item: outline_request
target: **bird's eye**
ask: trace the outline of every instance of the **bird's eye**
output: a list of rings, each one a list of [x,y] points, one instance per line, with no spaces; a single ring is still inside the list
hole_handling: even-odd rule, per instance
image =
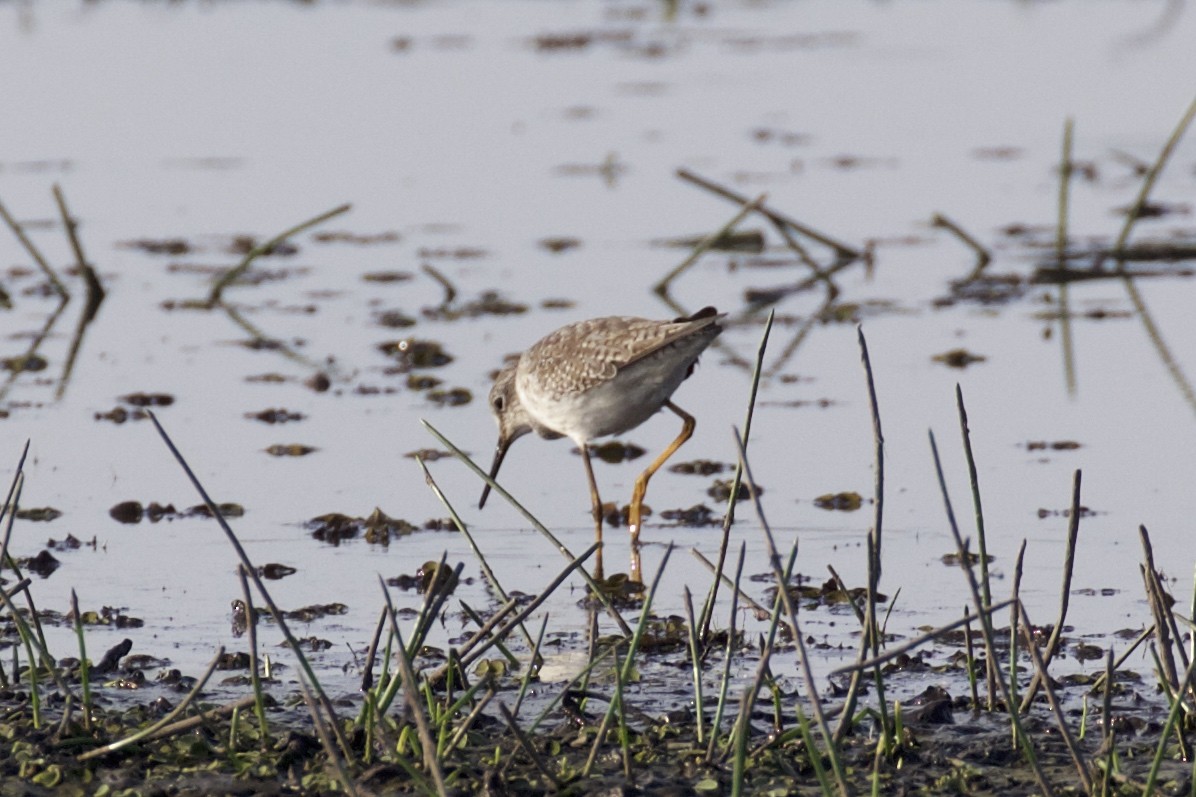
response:
[[[500,412],[503,411],[505,405],[505,401],[503,396],[499,395],[494,397],[492,401],[492,405],[495,410]]]

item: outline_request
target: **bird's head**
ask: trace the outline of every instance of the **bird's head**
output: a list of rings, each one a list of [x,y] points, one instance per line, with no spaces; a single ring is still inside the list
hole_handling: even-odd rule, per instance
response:
[[[489,404],[499,429],[498,440],[489,476],[492,480],[496,478],[504,458],[511,444],[517,439],[533,430],[533,426],[525,408],[520,401],[516,386],[516,371],[518,360],[507,364],[498,374],[489,395]],[[478,508],[483,508],[490,491],[490,484],[484,487]]]

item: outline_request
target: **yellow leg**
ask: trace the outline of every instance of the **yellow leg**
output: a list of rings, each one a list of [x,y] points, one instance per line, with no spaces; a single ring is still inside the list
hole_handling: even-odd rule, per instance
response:
[[[596,541],[601,544],[603,540],[603,512],[602,503],[598,491],[590,457],[589,446],[583,443],[580,447],[588,481],[592,505],[592,514],[595,525]],[[595,555],[595,577],[600,580],[604,578],[603,565],[603,548],[600,546]]]
[[[664,406],[671,410],[683,420],[683,429],[673,441],[639,477],[634,486],[629,512],[629,528],[631,535],[633,549],[638,547],[641,520],[642,504],[649,480],[655,473],[692,435],[696,426],[695,419],[670,401],[666,401]]]

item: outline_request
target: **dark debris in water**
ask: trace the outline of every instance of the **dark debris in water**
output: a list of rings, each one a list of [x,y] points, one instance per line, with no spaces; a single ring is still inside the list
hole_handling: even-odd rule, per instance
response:
[[[180,256],[192,252],[192,246],[185,239],[179,238],[151,239],[146,238],[120,242],[116,245],[122,248],[133,249],[152,255],[161,255]]]
[[[413,280],[415,275],[411,272],[403,271],[381,271],[367,273],[362,276],[363,281],[383,284],[403,282]]]
[[[443,380],[433,376],[425,374],[409,374],[405,384],[407,388],[414,391],[429,390],[438,386],[443,383]]]
[[[1064,441],[1029,441],[1025,444],[1027,451],[1043,451],[1047,450],[1056,451],[1070,451],[1077,450],[1083,446],[1077,441],[1062,440]]]
[[[959,302],[966,302],[987,306],[1008,304],[1021,299],[1025,296],[1028,286],[1026,280],[1015,274],[984,274],[967,279],[954,281],[950,285],[950,296],[935,299],[934,307],[944,307],[951,306]]]
[[[442,568],[438,562],[429,560],[423,563],[414,574],[402,574],[385,579],[387,585],[392,586],[404,591],[416,591],[422,594],[426,594],[434,589],[438,590],[445,589],[450,593],[463,581],[467,585],[474,583],[472,578],[460,578],[455,575],[453,567],[446,566]]]
[[[277,563],[268,563],[258,568],[258,574],[265,579],[274,580],[278,580],[286,577],[292,575],[297,572],[297,568]]]
[[[115,424],[122,424],[130,420],[138,421],[147,419],[148,415],[146,411],[139,409],[129,410],[123,407],[118,406],[107,412],[96,412],[93,418],[97,421],[109,421]]]
[[[766,238],[763,230],[735,230],[725,232],[708,245],[709,249],[719,251],[740,253],[757,254],[764,252],[766,244]],[[705,242],[708,235],[696,235],[664,240],[655,243],[663,246],[692,249]],[[786,261],[787,265],[792,262]]]
[[[392,310],[377,311],[374,315],[374,323],[379,326],[390,329],[402,329],[412,327],[417,323],[416,320],[405,314],[401,311],[392,309]]]
[[[581,246],[581,240],[577,238],[563,236],[559,237],[552,237],[541,239],[539,245],[550,252],[555,253],[562,253]]]
[[[440,406],[454,407],[467,405],[473,400],[472,392],[465,388],[458,387],[445,390],[441,389],[437,389],[429,390],[425,395],[428,400]]]
[[[974,363],[986,361],[986,356],[974,354],[962,348],[956,348],[943,353],[932,356],[932,360],[946,365],[953,368],[962,369]]]
[[[48,361],[39,355],[35,354],[29,354],[21,356],[8,358],[0,358],[0,368],[15,373],[33,373],[44,371],[48,366]]]
[[[717,514],[709,507],[703,504],[699,504],[687,509],[676,509],[664,510],[661,514],[662,519],[673,523],[678,526],[697,528],[722,525],[723,519],[722,514]]]
[[[797,583],[791,583],[786,590],[794,601],[804,601],[808,609],[820,606],[842,606],[851,603],[862,606],[867,596],[867,588],[861,587],[842,589],[835,579],[829,579],[819,585],[814,584],[798,577]],[[766,589],[766,604],[770,605],[775,602],[777,595],[775,585]],[[888,599],[886,594],[876,593],[877,603],[885,603]],[[769,579],[773,576],[768,574]]]
[[[94,536],[89,543],[84,543],[77,538],[72,534],[68,534],[66,538],[59,540],[52,538],[48,539],[46,545],[48,549],[60,552],[67,552],[79,549],[86,545],[94,550],[98,548],[98,538]]]
[[[712,485],[707,491],[707,495],[719,502],[726,502],[731,496],[734,485],[734,480],[728,480],[716,479]],[[741,482],[735,495],[736,501],[746,501],[754,497],[750,486],[745,482]],[[759,495],[763,495],[765,491],[762,486],[756,484],[756,489]]]
[[[419,458],[426,462],[432,462],[446,458],[452,458],[454,455],[450,452],[445,450],[425,448],[408,452],[403,455],[408,458]]]
[[[377,349],[397,362],[397,370],[402,373],[418,368],[426,368],[441,367],[452,362],[454,358],[444,351],[442,344],[438,342],[413,339],[404,339],[377,344]]]
[[[1039,519],[1044,519],[1050,517],[1054,517],[1069,518],[1071,513],[1070,509],[1052,510],[1044,508],[1040,508],[1036,514]],[[1080,517],[1091,517],[1096,515],[1095,511],[1086,506],[1081,506],[1079,509]]]
[[[486,257],[490,254],[483,248],[462,246],[454,248],[419,248],[417,256],[422,259],[472,260]]]
[[[950,552],[941,556],[941,562],[945,565],[955,567],[960,565],[960,555],[956,552]],[[968,552],[968,562],[969,566],[977,566],[980,562],[980,555],[975,552]],[[992,563],[996,558],[988,554],[986,558],[986,564]]]
[[[53,574],[62,563],[47,550],[43,550],[36,555],[31,557],[17,559],[18,563],[25,569],[44,579]]]
[[[358,246],[364,246],[397,243],[401,240],[400,234],[394,231],[388,231],[370,234],[360,233],[354,233],[347,231],[323,231],[312,234],[312,240],[319,243],[343,243]]]
[[[668,470],[673,473],[689,475],[709,476],[721,474],[732,467],[724,463],[716,462],[709,460],[693,460],[695,461],[677,463],[669,466]]]
[[[144,519],[154,523],[163,520],[171,520],[194,517],[210,518],[212,514],[206,505],[196,505],[182,511],[177,510],[173,504],[163,505],[155,501],[144,506],[135,499],[118,503],[109,510],[110,516],[116,521],[126,524],[136,524]],[[222,516],[226,518],[236,518],[244,515],[244,507],[236,503],[227,502],[216,505]]]
[[[135,392],[119,397],[119,401],[137,407],[164,407],[173,405],[175,401],[175,396],[165,393]]]
[[[16,518],[35,522],[50,522],[62,516],[62,512],[52,507],[19,509],[16,513]]]
[[[439,529],[443,527],[443,521],[439,519],[428,520],[422,527],[403,519],[392,518],[376,507],[368,517],[353,517],[340,513],[329,513],[309,520],[304,525],[315,539],[334,545],[361,536],[370,544],[388,545],[392,541],[421,530]]]
[[[592,456],[604,462],[616,464],[637,459],[646,453],[644,449],[634,444],[620,441],[608,441],[599,445],[590,446]],[[580,449],[572,448],[573,454],[580,455]]]
[[[862,497],[859,493],[852,491],[830,494],[825,494],[814,498],[814,505],[824,510],[853,511],[860,509],[863,503]]]
[[[476,318],[486,316],[504,316],[525,314],[529,309],[526,304],[506,300],[497,292],[485,291],[477,299],[462,303],[453,302],[425,308],[421,311],[423,316],[430,320],[454,321],[464,318]]]
[[[291,443],[293,444],[275,444],[265,448],[265,452],[275,457],[299,457],[308,455],[318,450],[317,448],[303,444]]]
[[[246,413],[245,417],[254,420],[269,424],[279,424],[296,421],[304,420],[306,416],[298,412],[292,412],[282,408],[272,408],[253,413]]]

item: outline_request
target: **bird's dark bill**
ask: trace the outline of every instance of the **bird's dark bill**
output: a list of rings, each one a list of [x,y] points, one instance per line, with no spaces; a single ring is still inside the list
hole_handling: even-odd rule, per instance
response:
[[[489,474],[490,480],[495,480],[497,476],[510,444],[502,440],[500,440],[497,446],[491,468]],[[483,509],[490,492],[491,487],[488,482],[484,487],[479,503],[479,509]]]

